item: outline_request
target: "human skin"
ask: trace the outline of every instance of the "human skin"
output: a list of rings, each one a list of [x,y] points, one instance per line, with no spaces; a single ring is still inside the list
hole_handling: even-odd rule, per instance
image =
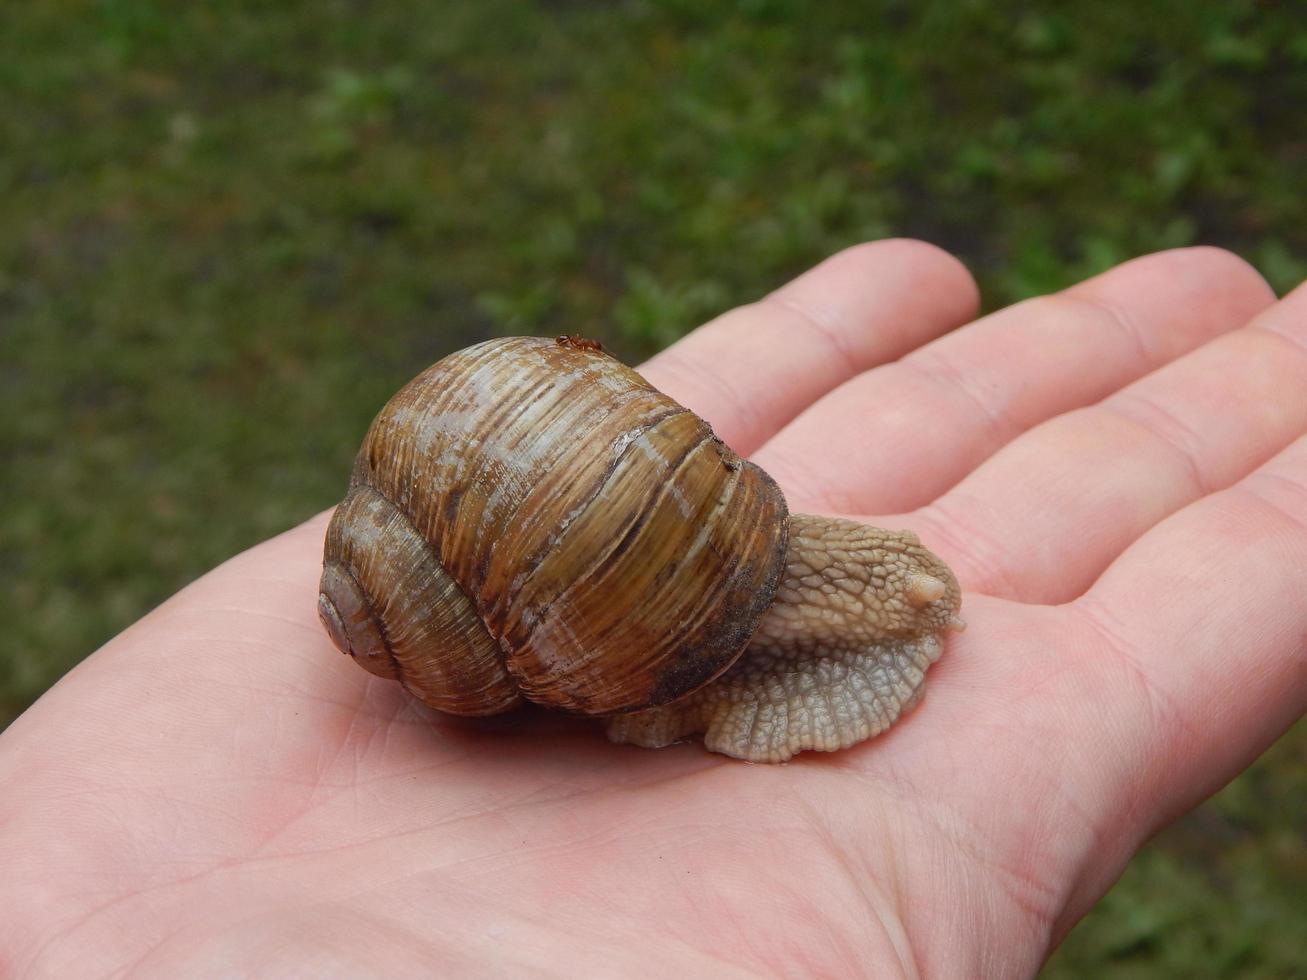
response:
[[[451,976],[1030,976],[1154,831],[1229,781],[1307,709],[1307,286],[1279,301],[1239,258],[1210,248],[1167,252],[1132,261],[1063,293],[1017,305],[972,323],[976,289],[956,261],[920,242],[884,241],[844,251],[762,301],[726,314],[647,363],[644,373],[777,477],[794,510],[844,514],[881,526],[911,528],[959,574],[967,632],[951,636],[916,711],[885,735],[838,754],[805,753],[786,766],[749,766],[685,744],[655,751],[609,744],[593,722],[535,712],[478,722],[442,718],[335,652],[315,617],[325,515],[232,559],[168,601],[74,669],[0,737],[0,977]]]

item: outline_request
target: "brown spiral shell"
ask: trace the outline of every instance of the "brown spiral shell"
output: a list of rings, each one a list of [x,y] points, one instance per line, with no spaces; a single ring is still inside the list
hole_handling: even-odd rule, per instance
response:
[[[355,461],[349,490],[328,527],[319,612],[336,645],[373,673],[396,679],[433,708],[459,714],[490,714],[509,709],[521,699],[585,714],[606,714],[666,703],[698,688],[724,671],[740,655],[776,591],[785,556],[787,511],[783,495],[769,476],[717,441],[708,425],[591,343],[574,338],[507,338],[484,343],[445,357],[399,391],[374,419]]]

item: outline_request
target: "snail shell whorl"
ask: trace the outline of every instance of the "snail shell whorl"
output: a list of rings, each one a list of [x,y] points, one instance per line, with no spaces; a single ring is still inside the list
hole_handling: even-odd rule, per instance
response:
[[[484,627],[471,602],[441,566],[429,546],[407,518],[390,501],[366,485],[358,485],[347,496],[330,525],[319,602],[320,615],[337,645],[349,650],[360,665],[379,676],[400,680],[412,693],[435,708],[466,714],[493,714],[520,703],[502,668],[499,646]]]
[[[329,527],[320,608],[334,641],[376,674],[396,677],[425,702],[452,713],[482,714],[509,709],[520,697],[576,712],[603,714],[667,703],[709,682],[737,659],[773,598],[784,564],[787,514],[783,497],[771,478],[724,447],[703,421],[647,384],[639,375],[595,349],[538,338],[511,338],[478,345],[443,359],[396,394],[374,421],[355,462],[350,491]]]

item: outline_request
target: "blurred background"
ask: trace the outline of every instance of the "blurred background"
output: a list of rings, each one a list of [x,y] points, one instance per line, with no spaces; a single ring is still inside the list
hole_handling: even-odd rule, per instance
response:
[[[0,7],[0,622],[0,728],[108,637],[215,563],[335,502],[367,422],[394,388],[447,351],[499,333],[585,333],[634,363],[728,306],[753,299],[842,246],[887,235],[921,236],[960,255],[980,281],[987,309],[1067,284],[1138,253],[1198,242],[1226,246],[1250,260],[1281,293],[1307,275],[1307,5],[1295,2],[1156,0],[1064,4],[647,0],[620,2],[317,0],[169,3],[158,0],[29,0]],[[1307,977],[1307,725],[1300,724],[1244,776],[1152,844],[1046,968],[1047,977]]]

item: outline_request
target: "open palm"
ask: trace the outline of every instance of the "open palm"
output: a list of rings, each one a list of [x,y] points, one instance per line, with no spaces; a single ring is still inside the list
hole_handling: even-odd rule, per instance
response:
[[[645,365],[645,374],[778,478],[794,509],[846,514],[914,530],[959,573],[969,631],[951,639],[919,709],[888,735],[840,754],[804,754],[787,766],[748,766],[685,744],[657,752],[607,744],[593,723],[535,712],[477,723],[440,718],[335,652],[315,619],[324,518],[316,519],[227,562],[84,661],[0,738],[0,976],[428,976],[1028,975],[1105,890],[1148,834],[1225,783],[1305,710],[1307,684],[1307,288],[1279,302],[1238,258],[1205,248],[1132,261],[1064,293],[1012,307],[970,324],[976,290],[955,261],[919,242],[880,242],[843,252],[761,302],[725,315]]]

